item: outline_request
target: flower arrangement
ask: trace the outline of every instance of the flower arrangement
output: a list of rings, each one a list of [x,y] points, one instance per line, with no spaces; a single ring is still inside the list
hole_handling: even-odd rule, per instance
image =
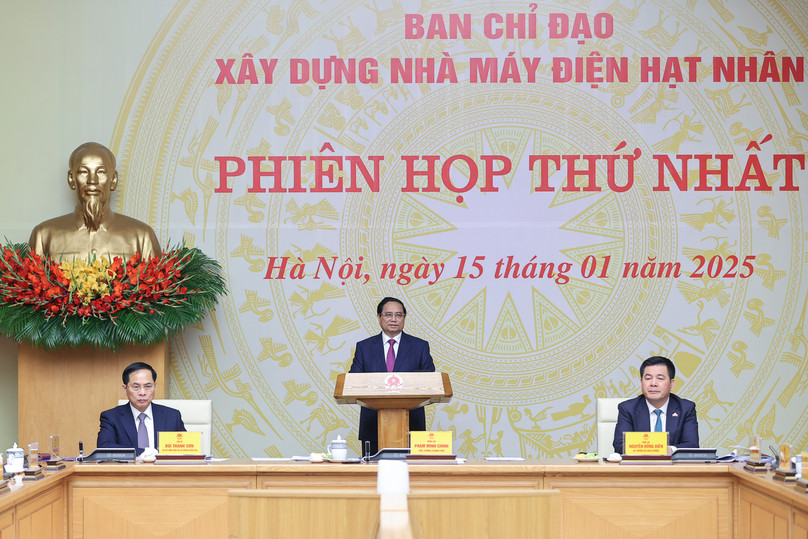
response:
[[[69,283],[68,291],[76,294],[81,298],[83,306],[89,305],[95,299],[102,298],[109,295],[109,284],[116,272],[109,272],[110,262],[103,257],[89,263],[79,259],[63,262],[58,266],[62,273],[67,279]]]
[[[167,250],[162,256],[144,258],[137,254],[125,261],[120,257],[83,260],[57,261],[29,252],[27,244],[0,246],[0,333],[16,340],[49,349],[89,344],[114,350],[129,344],[147,345],[162,341],[186,327],[198,323],[227,291],[220,265],[207,257],[198,249],[181,246]]]

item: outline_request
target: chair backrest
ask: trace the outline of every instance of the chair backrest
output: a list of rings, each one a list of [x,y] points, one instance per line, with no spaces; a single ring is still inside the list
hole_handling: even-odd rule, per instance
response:
[[[441,489],[435,490],[414,491],[407,496],[409,513],[413,536],[422,539],[506,537],[510,539],[555,539],[561,537],[561,496],[558,490]]]
[[[598,445],[598,455],[604,458],[613,453],[614,453],[613,442],[615,429],[618,417],[618,405],[629,398],[598,398],[596,401],[596,421]]]
[[[164,399],[154,399],[153,403],[176,409],[180,412],[186,430],[190,432],[201,432],[202,452],[207,455],[211,455],[212,421],[212,400],[206,400]],[[117,401],[119,405],[128,403],[126,399]]]

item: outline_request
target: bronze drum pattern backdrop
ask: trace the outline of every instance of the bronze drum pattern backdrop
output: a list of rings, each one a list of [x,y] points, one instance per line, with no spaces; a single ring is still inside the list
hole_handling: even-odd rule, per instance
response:
[[[630,397],[639,393],[639,363],[652,354],[666,355],[677,364],[676,394],[697,402],[703,446],[731,448],[755,432],[769,442],[808,448],[808,343],[803,332],[807,305],[804,148],[808,140],[808,98],[802,76],[808,41],[808,9],[803,2],[747,2],[636,0],[518,3],[448,0],[275,1],[186,1],[179,2],[147,50],[119,116],[112,143],[122,177],[114,209],[149,222],[163,242],[184,240],[216,258],[225,268],[230,294],[207,320],[171,341],[171,397],[214,400],[213,451],[219,456],[283,456],[322,449],[340,433],[357,453],[358,407],[338,407],[332,397],[336,375],[349,369],[355,342],[379,331],[374,308],[383,295],[402,297],[408,308],[406,331],[429,341],[438,371],[449,372],[456,395],[451,403],[427,408],[427,428],[454,432],[456,453],[472,457],[493,455],[564,456],[596,448],[595,401],[601,397]],[[681,189],[668,169],[661,180],[656,155],[666,155],[680,172],[679,155],[704,155],[703,169],[727,168],[728,190],[717,173],[699,177],[699,160],[692,156]],[[487,190],[484,156],[507,156],[513,170],[494,176]],[[607,80],[607,59],[623,58],[628,75]],[[576,175],[575,188],[563,190],[570,166],[586,171],[595,157],[592,176]],[[435,189],[429,189],[424,156],[438,156]],[[734,59],[736,70],[717,77],[713,57]],[[524,35],[495,32],[509,21],[523,21]],[[376,190],[356,166],[357,159],[380,177]],[[755,159],[772,190],[756,190]],[[343,183],[342,189],[322,174],[330,165]],[[642,77],[653,58],[660,62],[656,77]],[[271,192],[275,165],[285,192]],[[416,66],[408,77],[399,76],[407,58]],[[255,190],[252,176],[256,166],[265,174]],[[497,59],[496,76],[480,69]],[[417,156],[411,170],[402,156]],[[735,189],[747,175],[749,190]],[[375,66],[373,80],[361,67]]]

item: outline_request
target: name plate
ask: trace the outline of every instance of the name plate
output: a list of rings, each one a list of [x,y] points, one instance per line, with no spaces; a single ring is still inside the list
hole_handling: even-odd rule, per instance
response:
[[[624,432],[624,454],[629,455],[667,455],[668,451],[668,432]]]
[[[410,453],[414,455],[452,455],[452,431],[412,431],[410,434],[410,440],[411,444]]]
[[[110,461],[117,462],[131,462],[135,461],[136,453],[136,449],[132,448],[97,448],[85,457],[81,456],[77,458],[77,461],[82,462],[106,462]]]
[[[198,455],[202,453],[201,446],[201,432],[159,432],[159,446],[158,450],[161,455],[177,454],[188,455]]]

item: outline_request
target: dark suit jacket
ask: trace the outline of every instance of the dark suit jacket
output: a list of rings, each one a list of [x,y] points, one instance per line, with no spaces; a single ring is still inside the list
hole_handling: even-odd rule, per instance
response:
[[[434,372],[435,368],[430,352],[428,342],[402,332],[393,372],[411,372],[415,371]],[[371,372],[387,372],[386,361],[386,349],[383,343],[381,333],[357,343],[354,357],[350,372],[354,373]],[[371,452],[375,454],[378,450],[378,436],[377,411],[362,407],[360,412],[359,433],[359,438],[362,442],[371,441]],[[410,430],[425,430],[425,413],[423,408],[410,411]]]
[[[691,448],[699,447],[698,421],[694,402],[680,398],[674,394],[670,394],[666,416],[666,430],[669,434],[669,445]],[[619,413],[613,443],[614,448],[617,453],[623,453],[623,432],[646,432],[651,431],[650,416],[645,396],[641,395],[633,399],[623,402],[618,405]]]
[[[138,454],[142,453],[144,448],[137,448],[138,436],[137,435],[137,427],[129,402],[115,408],[102,412],[100,416],[100,428],[97,439],[97,447],[118,448],[136,448]],[[154,447],[159,447],[159,432],[164,431],[173,432],[186,431],[179,410],[153,403],[152,404],[153,419],[155,436]]]

